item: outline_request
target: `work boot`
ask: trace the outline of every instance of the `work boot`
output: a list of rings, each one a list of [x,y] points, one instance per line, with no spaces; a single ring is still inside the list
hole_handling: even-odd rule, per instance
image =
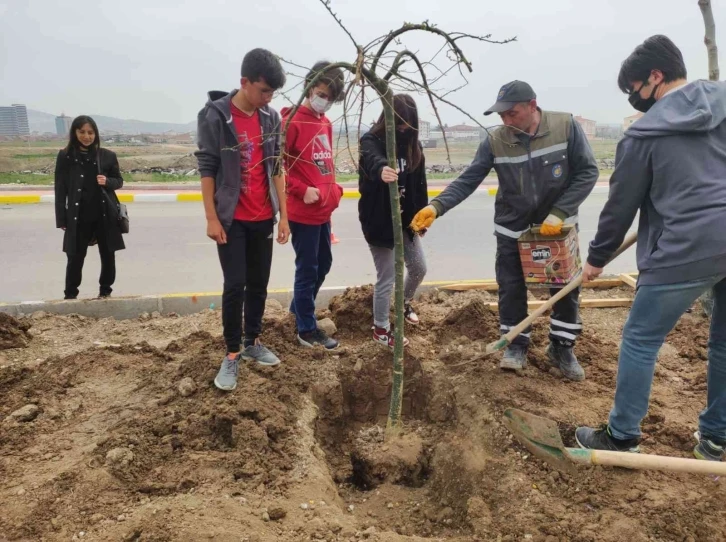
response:
[[[613,437],[607,424],[603,424],[600,428],[596,429],[588,427],[578,427],[575,432],[576,441],[580,448],[586,449],[638,453],[639,451],[639,438],[623,440]]]
[[[721,461],[726,457],[726,441],[721,440],[706,436],[702,436],[699,431],[694,434],[698,442],[693,451],[695,457],[700,460]]]
[[[219,389],[226,391],[233,391],[237,386],[237,380],[239,368],[240,354],[227,354],[223,360],[218,373],[214,381],[215,386]]]
[[[319,345],[328,350],[333,350],[339,346],[339,342],[336,340],[328,336],[324,330],[320,329],[317,329],[310,332],[302,333],[298,334],[298,340],[299,344],[305,347],[311,348]]]
[[[554,366],[560,369],[563,375],[567,378],[574,381],[581,381],[585,379],[585,372],[579,363],[573,352],[573,347],[559,344],[555,342],[551,342],[548,348],[547,353],[550,363]]]
[[[527,347],[522,345],[514,344],[510,344],[506,349],[503,355],[503,357],[500,363],[500,369],[507,370],[520,371],[526,368],[527,360]]]
[[[260,365],[272,367],[281,364],[280,359],[271,351],[260,343],[259,339],[257,339],[254,344],[246,347],[241,353],[241,358],[247,361],[255,361]]]

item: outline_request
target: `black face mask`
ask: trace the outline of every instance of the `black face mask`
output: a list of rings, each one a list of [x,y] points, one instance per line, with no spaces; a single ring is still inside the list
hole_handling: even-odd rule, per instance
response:
[[[656,102],[655,95],[657,90],[660,85],[660,83],[654,87],[649,98],[643,99],[640,95],[640,90],[646,85],[641,85],[641,87],[638,91],[631,94],[628,99],[629,103],[638,111],[644,113],[648,111]]]
[[[410,141],[413,136],[413,135],[412,131],[408,130],[403,130],[405,131],[397,131],[396,134],[396,140],[398,144],[406,144]]]

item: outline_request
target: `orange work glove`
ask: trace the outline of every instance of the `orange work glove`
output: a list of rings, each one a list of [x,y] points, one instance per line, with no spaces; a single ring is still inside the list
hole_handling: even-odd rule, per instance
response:
[[[540,234],[544,236],[556,236],[562,233],[563,220],[551,213],[540,227]]]
[[[415,232],[420,232],[429,228],[437,217],[437,211],[432,205],[428,205],[419,211],[414,217],[410,225],[411,229]]]

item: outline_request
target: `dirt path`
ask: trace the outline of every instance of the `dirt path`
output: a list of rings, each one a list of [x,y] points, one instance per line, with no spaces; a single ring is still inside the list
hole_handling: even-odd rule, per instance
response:
[[[294,347],[294,322],[276,302],[268,307],[264,340],[284,359],[277,370],[244,365],[236,392],[224,394],[212,386],[222,349],[218,312],[210,311],[183,318],[145,316],[133,322],[39,315],[20,321],[0,320],[0,540],[179,541],[435,541],[714,541],[726,539],[725,481],[709,477],[585,468],[570,476],[553,471],[519,446],[500,423],[502,410],[513,405],[557,420],[569,445],[576,424],[604,422],[612,400],[619,338],[627,309],[585,310],[585,332],[576,350],[588,373],[585,383],[565,382],[545,363],[546,321],[537,323],[525,376],[499,372],[497,357],[474,360],[498,333],[497,317],[487,307],[493,296],[476,292],[427,294],[417,307],[424,324],[408,331],[411,341],[405,368],[404,434],[399,441],[382,441],[388,402],[391,354],[368,339],[371,288],[349,290],[320,315],[334,318],[343,347],[332,353]],[[689,457],[699,409],[704,405],[707,320],[686,314],[661,351],[643,448],[648,452]]]

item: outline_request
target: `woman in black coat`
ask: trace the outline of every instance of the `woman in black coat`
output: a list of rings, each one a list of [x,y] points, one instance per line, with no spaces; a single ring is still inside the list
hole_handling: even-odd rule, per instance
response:
[[[360,143],[359,182],[359,220],[374,261],[378,278],[374,288],[373,311],[374,315],[373,340],[393,348],[394,344],[394,333],[389,319],[390,303],[395,281],[394,244],[393,224],[391,212],[389,183],[397,183],[400,200],[403,235],[404,260],[407,273],[404,288],[404,314],[406,322],[412,325],[419,325],[419,318],[412,306],[412,300],[427,271],[425,258],[420,237],[425,231],[416,235],[409,226],[416,213],[428,204],[427,184],[424,157],[418,135],[418,114],[415,101],[407,94],[396,94],[393,100],[396,123],[396,144],[397,170],[387,166],[385,119],[382,113],[369,132],[362,136]],[[404,338],[404,347],[409,341]]]
[[[116,154],[100,147],[99,133],[95,121],[89,116],[78,116],[71,125],[68,145],[58,153],[55,172],[55,204],[56,226],[64,231],[63,249],[68,258],[65,285],[65,299],[77,299],[82,278],[82,270],[88,246],[98,243],[101,260],[101,268],[99,298],[110,297],[116,273],[114,252],[125,248],[118,219],[118,199],[115,193],[123,184]]]

